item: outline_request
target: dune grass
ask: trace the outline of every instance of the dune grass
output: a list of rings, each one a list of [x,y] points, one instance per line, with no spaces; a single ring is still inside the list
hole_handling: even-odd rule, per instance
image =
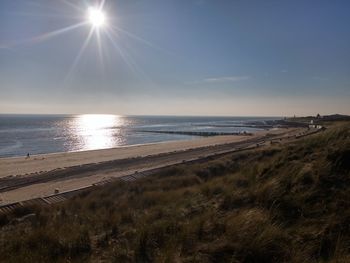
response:
[[[291,144],[227,155],[205,163],[188,165],[183,164],[144,179],[129,183],[114,183],[80,195],[66,202],[50,207],[29,207],[16,210],[13,214],[0,217],[0,262],[215,262],[350,262],[350,124],[344,123],[324,132]]]

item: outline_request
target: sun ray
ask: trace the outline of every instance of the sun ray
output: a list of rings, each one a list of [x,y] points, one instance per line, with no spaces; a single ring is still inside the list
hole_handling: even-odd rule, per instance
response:
[[[115,32],[113,31],[109,32],[107,29],[105,32],[107,36],[120,55],[124,61],[134,74],[138,74],[142,75],[143,78],[147,80],[151,83],[154,84],[153,82],[141,68],[135,63],[131,57],[127,52],[122,50],[117,44],[114,40],[112,35],[110,34],[115,34]]]
[[[76,5],[68,0],[61,0],[62,2],[71,7],[80,12],[84,12],[84,10],[77,5]]]
[[[46,13],[48,14],[38,13],[20,12],[9,12],[9,14],[16,16],[25,16],[40,17],[57,18],[61,19],[63,18],[72,19],[72,16],[70,15],[56,14],[52,14]],[[78,20],[78,17],[77,18]]]
[[[103,0],[100,2],[99,9],[99,10],[103,10],[103,9],[105,5],[105,0]]]
[[[7,43],[6,46],[9,48],[14,48],[17,46],[19,46],[27,44],[33,44],[40,43],[44,41],[48,40],[52,38],[71,31],[78,28],[83,26],[87,24],[87,22],[85,21],[70,26],[53,31],[45,33],[41,35],[36,36],[31,38],[25,39],[19,41],[15,41]]]
[[[83,13],[85,10],[77,5],[72,3],[71,1],[67,0],[58,0],[70,7],[74,9],[74,10],[80,12],[78,13]],[[43,6],[40,2],[28,0],[26,0],[25,3],[26,4],[30,6],[35,7],[38,9],[42,8]],[[56,13],[61,13],[62,9],[62,8],[57,7],[50,5],[45,5],[45,9],[49,9],[55,12]]]
[[[128,56],[128,55],[125,54],[121,49],[115,42],[113,38],[107,30],[106,32],[105,32],[108,38],[111,42],[113,46],[117,51],[120,55],[129,68],[135,73],[137,73],[137,71],[134,67],[132,62],[128,61],[130,60]]]
[[[74,59],[64,79],[64,84],[71,80],[72,76],[78,65],[93,36],[95,34],[98,57],[100,68],[104,71],[105,62],[104,61],[105,52],[101,37],[106,36],[127,66],[133,73],[147,80],[152,81],[142,69],[137,64],[128,52],[127,48],[118,43],[116,39],[122,34],[145,45],[158,50],[169,53],[169,52],[161,48],[149,41],[124,29],[117,26],[112,23],[107,25],[107,19],[104,10],[106,2],[105,0],[101,0],[94,6],[89,6],[87,1],[83,1],[86,3],[86,9],[84,10],[75,4],[75,2],[68,0],[60,0],[61,2],[74,9],[86,14],[85,21],[75,24],[25,40],[19,43],[40,43],[61,35],[88,24],[90,24],[91,28],[87,35],[87,36]],[[56,13],[51,16],[56,18]],[[43,14],[46,16],[50,16],[50,14]],[[31,16],[36,14],[27,14]]]
[[[92,36],[94,32],[94,28],[91,28],[88,35],[80,49],[76,57],[73,62],[72,66],[71,66],[69,71],[68,72],[64,82],[67,83],[70,78],[72,74],[79,62],[81,57],[89,43]]]
[[[119,27],[112,25],[112,29],[116,30],[125,34],[131,38],[132,38],[141,42],[153,48],[162,49],[158,47],[152,43],[138,36],[123,29]]]
[[[34,43],[39,43],[47,40],[57,36],[68,32],[75,29],[83,26],[87,24],[87,22],[86,21],[73,25],[60,29],[50,32],[40,35],[25,41],[25,42]]]
[[[96,29],[96,36],[98,51],[98,53],[100,65],[102,69],[103,72],[104,70],[104,66],[103,55],[103,51],[101,37],[101,33],[99,29]]]
[[[163,48],[156,45],[149,41],[130,32],[126,30],[121,28],[114,25],[111,25],[110,27],[115,30],[125,34],[126,35],[131,38],[145,44],[146,45],[150,47],[166,53],[170,55],[176,55],[171,52]]]

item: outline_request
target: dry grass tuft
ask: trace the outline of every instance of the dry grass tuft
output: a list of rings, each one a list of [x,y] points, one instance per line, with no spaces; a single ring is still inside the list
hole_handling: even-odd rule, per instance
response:
[[[200,164],[188,165],[184,164],[164,171],[156,175],[131,183],[114,183],[80,195],[62,204],[50,207],[29,207],[17,209],[10,215],[0,217],[0,262],[87,262],[91,261],[122,262],[348,262],[350,258],[350,129],[350,125],[345,123],[315,136],[285,146],[233,154]],[[35,213],[35,220],[14,220]]]

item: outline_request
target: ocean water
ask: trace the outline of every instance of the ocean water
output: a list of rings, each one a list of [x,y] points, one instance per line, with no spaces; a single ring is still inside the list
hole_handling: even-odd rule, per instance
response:
[[[277,119],[278,118],[240,117],[186,117],[164,116],[133,116],[99,115],[87,114],[89,115],[0,115],[0,157],[24,156],[28,153],[33,154],[41,154],[59,152],[79,151],[112,148],[130,145],[199,138],[199,136],[188,135],[169,133],[160,133],[156,131],[169,132],[220,132],[224,133],[241,132],[245,131],[250,132],[260,129],[253,126],[256,124],[263,124],[268,121]]]

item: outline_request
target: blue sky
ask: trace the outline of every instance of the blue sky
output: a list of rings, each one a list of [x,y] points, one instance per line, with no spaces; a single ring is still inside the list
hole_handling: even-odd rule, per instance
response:
[[[86,12],[89,6],[97,5],[95,1],[63,0],[50,1],[44,0],[1,0],[0,8],[0,113],[92,113],[178,115],[265,115],[274,116],[342,113],[350,115],[350,1],[280,0],[276,1],[246,0],[217,1],[203,0],[106,0],[104,8],[107,18],[107,25],[100,29],[100,50],[96,30],[78,59],[79,52],[91,29],[91,24],[85,24],[61,34],[46,34],[86,21]]]

